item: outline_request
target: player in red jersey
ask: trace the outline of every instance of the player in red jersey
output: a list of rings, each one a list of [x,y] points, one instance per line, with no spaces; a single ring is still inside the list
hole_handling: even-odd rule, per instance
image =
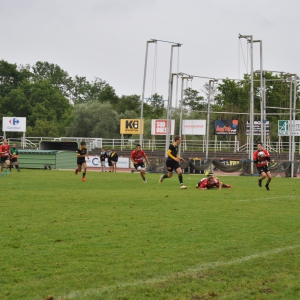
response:
[[[268,165],[270,161],[270,156],[269,152],[265,149],[263,149],[263,145],[261,141],[257,142],[257,149],[253,154],[253,160],[256,165],[258,172],[260,176],[258,183],[259,187],[263,186],[262,185],[262,180],[263,180],[267,177],[268,177],[267,182],[265,186],[268,191],[269,189],[269,185],[272,179],[272,176],[270,171]]]
[[[7,142],[7,139],[3,139],[2,145],[0,146],[1,164],[1,171],[0,176],[3,176],[4,163],[6,163],[6,169],[5,171],[7,175],[9,175],[8,168],[10,165],[10,147]]]
[[[136,149],[131,152],[131,154],[130,158],[133,163],[136,170],[139,171],[144,183],[147,183],[147,181],[145,177],[145,171],[146,173],[144,162],[144,158],[147,162],[149,166],[150,164],[150,163],[144,151],[142,149],[141,151],[141,146],[142,145],[138,144],[136,145]]]
[[[209,186],[212,187],[217,187],[220,191],[223,188],[231,188],[231,186],[220,181],[217,177],[211,176],[211,178],[210,176],[208,180],[209,182]]]
[[[205,189],[209,189],[210,188],[209,184],[209,180],[208,178],[205,178],[201,179],[195,187],[203,190]]]
[[[223,188],[231,188],[231,186],[227,184],[222,183],[217,177],[211,175],[206,178],[201,179],[195,187],[203,190],[217,187],[220,191]]]

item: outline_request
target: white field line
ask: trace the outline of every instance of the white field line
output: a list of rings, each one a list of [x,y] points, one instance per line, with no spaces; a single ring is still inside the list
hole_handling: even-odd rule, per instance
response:
[[[296,195],[285,195],[287,196],[272,197],[266,198],[268,197],[263,197],[250,199],[246,199],[236,200],[238,202],[256,201],[275,200],[277,199],[290,198],[295,198],[296,196]],[[299,196],[297,195],[297,199]]]
[[[123,288],[141,285],[149,285],[158,283],[163,282],[177,278],[191,276],[200,272],[215,268],[233,265],[236,264],[241,264],[248,261],[273,255],[298,248],[300,247],[300,245],[296,245],[294,246],[290,246],[278,248],[272,250],[259,253],[228,261],[221,261],[213,262],[202,264],[193,268],[188,269],[184,271],[164,276],[160,276],[149,279],[143,280],[138,280],[131,282],[118,283],[113,285],[98,288],[94,289],[90,289],[83,291],[74,291],[67,294],[56,297],[59,299],[81,299],[82,297],[95,296],[99,296],[106,291],[116,290],[119,288]]]

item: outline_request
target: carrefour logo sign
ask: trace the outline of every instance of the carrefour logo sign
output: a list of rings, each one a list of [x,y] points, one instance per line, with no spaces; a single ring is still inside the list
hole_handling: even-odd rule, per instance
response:
[[[18,125],[20,123],[19,119],[15,118],[13,118],[9,120],[9,123],[13,125]]]
[[[26,132],[26,118],[22,117],[3,117],[2,122],[2,131],[4,132],[8,131],[17,132]]]

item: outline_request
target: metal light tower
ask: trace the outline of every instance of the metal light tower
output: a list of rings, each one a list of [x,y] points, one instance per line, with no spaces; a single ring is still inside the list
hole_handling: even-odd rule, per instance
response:
[[[262,40],[253,40],[253,43],[259,42],[260,44],[260,107],[261,117],[260,115],[261,123],[261,138],[260,140],[264,143],[265,130],[265,121],[263,111],[264,113],[264,101],[263,96],[264,98],[263,85],[263,68],[262,49]],[[265,144],[262,145],[266,146]]]
[[[297,80],[298,78],[295,74],[294,79],[294,96],[293,109],[292,134],[292,149],[291,172],[291,177],[294,177],[294,168],[295,164],[294,163],[295,145],[295,132],[296,108],[297,89]]]
[[[144,99],[145,91],[146,73],[147,69],[148,51],[148,47],[149,43],[156,43],[156,40],[152,39],[152,40],[146,42],[146,51],[144,69],[143,87],[141,99],[141,106],[140,113],[141,111],[140,120],[140,129],[139,144],[142,145],[143,145],[143,115]]]
[[[210,130],[209,132],[210,118],[210,108],[211,92],[211,84],[215,82],[217,80],[209,80],[209,88],[208,101],[207,112],[207,116],[206,133],[206,159],[208,159],[209,142],[209,138]]]
[[[183,44],[178,43],[174,43],[175,44],[171,46],[170,67],[169,78],[169,88],[168,97],[167,116],[167,121],[166,136],[165,153],[165,157],[167,157],[167,153],[169,146],[170,142],[171,122],[171,116],[172,98],[173,80],[172,70],[173,52],[173,48],[175,47],[179,47]]]
[[[168,119],[167,124],[167,133],[168,137],[166,137],[166,145],[168,140],[170,140],[170,127],[171,125],[169,121],[171,113],[170,110],[171,110],[172,94],[172,65],[173,51],[173,47],[179,47],[183,44],[178,43],[161,40],[153,39],[149,40],[151,41],[147,41],[146,46],[146,51],[145,60],[144,71],[143,88],[141,100],[141,111],[140,122],[142,127],[143,121],[143,110],[145,95],[145,91],[146,73],[147,67],[148,51],[148,47],[149,43],[151,43],[164,42],[173,44],[171,47],[170,71],[169,76],[169,89],[168,93],[169,93],[168,99],[168,103],[167,118]],[[143,136],[142,129],[141,127],[139,141],[142,146],[143,140]],[[167,154],[167,150],[166,148],[166,152]]]
[[[250,50],[251,70],[251,75],[250,86],[250,117],[250,125],[249,144],[249,159],[252,160],[252,156],[254,148],[253,143],[253,137],[254,109],[254,96],[253,73],[253,36],[251,35],[239,35],[239,38],[246,38],[250,44]],[[251,174],[253,174],[253,164],[251,164]]]
[[[180,121],[179,130],[179,134],[182,138],[182,125],[183,109],[183,101],[184,85],[184,80],[187,80],[191,78],[190,76],[183,76],[183,73],[181,73],[177,74],[182,76],[181,79],[181,93],[180,110]],[[178,151],[179,149],[178,154],[181,155],[181,144],[179,144]]]

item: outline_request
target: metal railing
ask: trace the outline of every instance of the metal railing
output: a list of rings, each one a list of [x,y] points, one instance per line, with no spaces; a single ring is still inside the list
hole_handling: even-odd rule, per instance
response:
[[[42,141],[65,142],[75,142],[79,145],[81,141],[86,141],[89,151],[100,147],[122,150],[129,150],[134,149],[139,140],[137,139],[114,139],[96,138],[74,137],[27,137],[25,138],[8,138],[8,144],[16,143],[19,148],[33,148],[38,149],[40,144]],[[248,153],[249,149],[249,144],[240,145],[235,141],[223,141],[210,140],[208,143],[208,148],[210,152],[219,152],[223,151],[234,152],[244,152]],[[182,152],[189,151],[194,151],[205,152],[206,148],[205,139],[200,139],[198,140],[183,140],[181,150]],[[165,149],[166,140],[143,139],[142,148],[148,151],[163,150]],[[280,153],[289,151],[289,146],[288,142],[270,142],[266,148],[271,152],[275,152]],[[295,150],[300,152],[300,142],[297,142]]]

